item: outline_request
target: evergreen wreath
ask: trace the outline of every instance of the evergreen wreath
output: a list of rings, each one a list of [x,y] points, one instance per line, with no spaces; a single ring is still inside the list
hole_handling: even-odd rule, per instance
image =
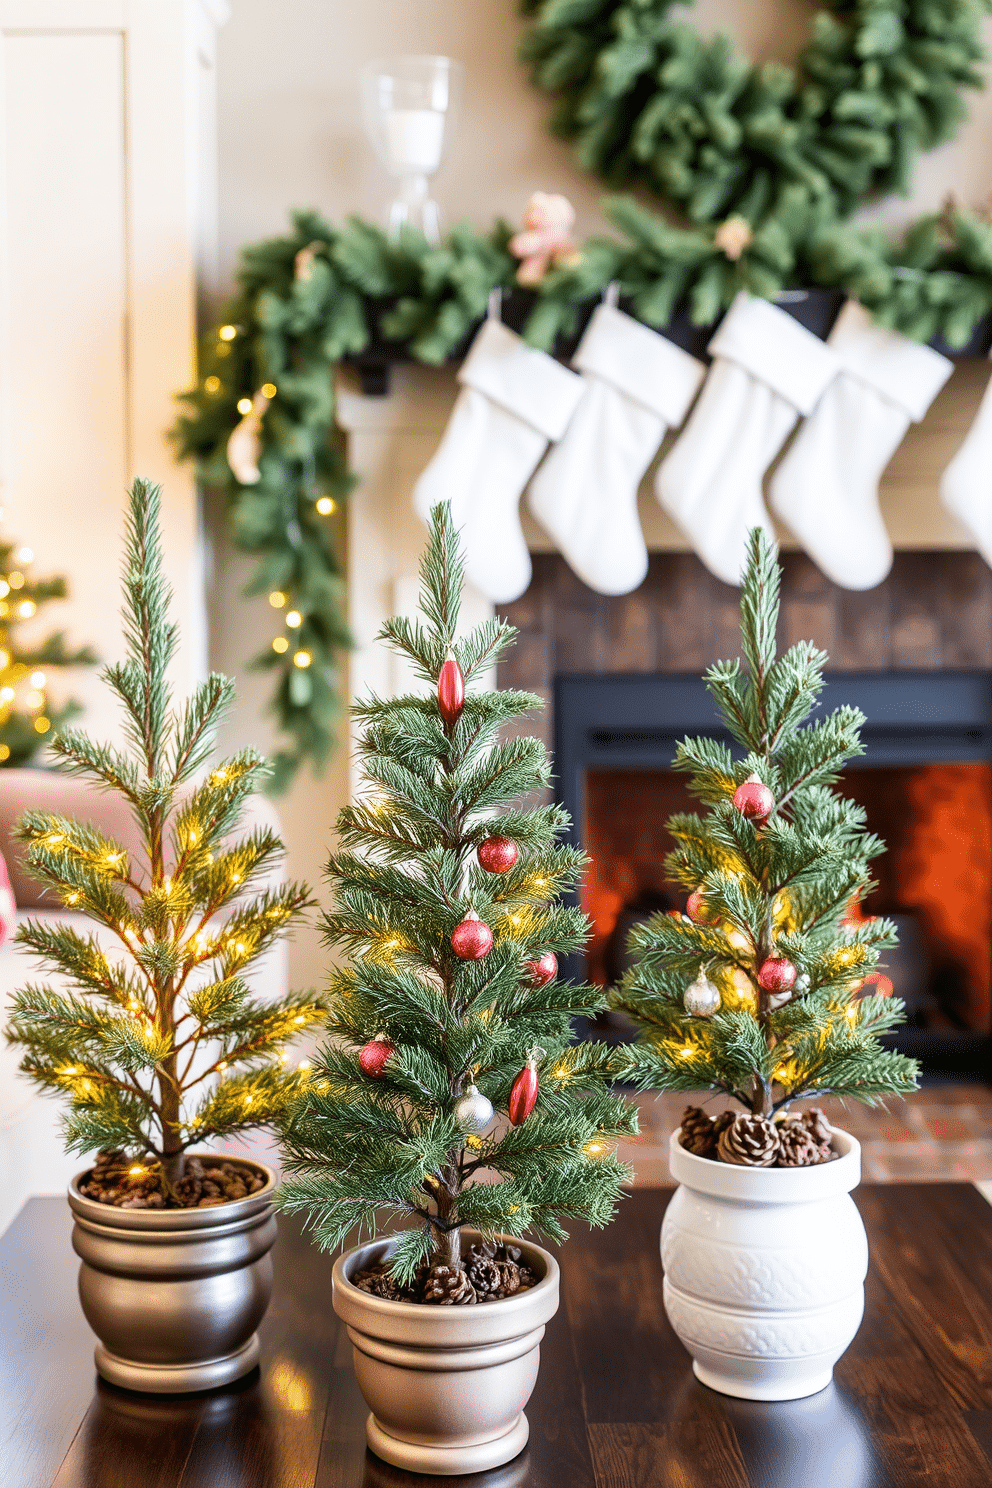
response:
[[[990,0],[837,0],[816,16],[812,41],[801,51],[795,69],[773,62],[751,64],[726,32],[704,39],[691,25],[670,18],[676,0],[522,0],[521,10],[535,20],[520,49],[536,83],[559,99],[551,129],[575,141],[578,163],[616,185],[636,179],[697,222],[709,223],[737,213],[753,224],[780,203],[784,191],[797,190],[825,216],[846,217],[871,191],[906,191],[916,153],[951,138],[966,115],[962,90],[982,88],[980,24]]]

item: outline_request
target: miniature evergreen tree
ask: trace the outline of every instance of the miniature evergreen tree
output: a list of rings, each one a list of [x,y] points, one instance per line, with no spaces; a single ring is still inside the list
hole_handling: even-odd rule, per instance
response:
[[[827,655],[806,641],[775,659],[780,575],[773,546],[761,529],[753,530],[741,601],[741,634],[746,673],[739,660],[718,663],[707,673],[707,685],[744,757],[735,760],[728,746],[708,738],[686,739],[678,748],[674,768],[688,773],[692,791],[708,809],[705,815],[677,815],[667,824],[677,846],[666,863],[671,876],[690,891],[686,915],[659,914],[631,934],[635,963],[614,995],[612,1004],[640,1024],[642,1037],[628,1052],[624,1074],[642,1088],[724,1091],[751,1113],[724,1135],[693,1107],[683,1125],[683,1144],[728,1161],[797,1164],[823,1158],[822,1128],[774,1127],[771,1118],[797,1100],[829,1094],[875,1103],[882,1096],[915,1088],[916,1061],[884,1049],[876,1037],[901,1022],[902,1004],[897,998],[860,995],[881,949],[896,943],[893,923],[877,917],[852,923],[850,911],[873,887],[869,865],[885,845],[865,829],[865,810],[832,789],[845,762],[862,753],[860,711],[847,705],[813,720]]]
[[[29,761],[58,727],[80,710],[71,700],[54,710],[48,706],[47,673],[50,669],[94,664],[97,656],[87,647],[72,652],[67,648],[64,633],[57,631],[38,644],[27,646],[20,641],[20,623],[31,620],[45,602],[67,596],[67,584],[62,577],[36,578],[31,575],[32,550],[0,538],[0,766],[16,767]]]
[[[40,1088],[65,1100],[68,1150],[122,1152],[119,1167],[157,1176],[168,1200],[175,1200],[189,1146],[275,1122],[305,1077],[279,1060],[288,1042],[321,1016],[320,999],[296,994],[264,1005],[249,994],[243,973],[312,901],[305,886],[293,883],[245,896],[283,850],[277,836],[265,829],[230,843],[243,803],[266,772],[264,759],[249,748],[209,769],[214,732],[233,695],[233,683],[213,673],[176,712],[165,674],[178,642],[160,562],[160,488],[137,479],[131,491],[123,581],[126,658],[102,673],[123,706],[126,749],[94,743],[76,729],[57,734],[51,748],[70,771],[126,798],[144,844],[140,861],[91,825],[34,809],[17,826],[31,870],[61,904],[84,913],[108,931],[118,950],[69,928],[28,922],[16,938],[63,978],[68,990],[30,984],[14,996],[8,1038],[25,1050],[21,1068]]]
[[[461,1227],[521,1237],[529,1228],[560,1242],[568,1215],[602,1226],[611,1218],[628,1170],[616,1158],[611,1138],[637,1130],[634,1110],[608,1089],[608,1050],[596,1044],[572,1044],[570,1019],[603,1007],[600,990],[556,980],[557,956],[580,948],[588,931],[584,915],[559,900],[582,872],[583,854],[555,841],[568,822],[562,808],[512,809],[513,798],[549,783],[547,751],[536,738],[499,739],[500,728],[541,703],[528,693],[481,688],[464,694],[516,635],[498,618],[456,641],[463,568],[447,505],[432,513],[429,543],[421,565],[423,622],[392,618],[379,636],[408,658],[433,692],[386,701],[373,698],[354,710],[363,727],[358,749],[371,794],[338,815],[339,848],[328,864],[335,905],[324,921],[327,945],[349,951],[351,962],[332,972],[327,1025],[332,1036],[286,1130],[283,1209],[306,1212],[323,1247],[335,1247],[390,1215],[405,1221],[384,1286],[409,1286],[431,1266],[422,1300],[475,1301],[485,1279],[462,1249]],[[510,1120],[491,1124],[497,1110]]]

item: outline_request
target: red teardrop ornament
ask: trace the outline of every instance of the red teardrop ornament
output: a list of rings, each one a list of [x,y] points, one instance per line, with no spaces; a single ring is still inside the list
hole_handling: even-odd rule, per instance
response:
[[[508,1106],[509,1122],[515,1126],[521,1125],[533,1111],[537,1098],[539,1081],[536,1066],[529,1060],[516,1078],[511,1089]]]
[[[375,1039],[365,1044],[359,1052],[358,1063],[363,1073],[372,1078],[379,1078],[383,1075],[387,1062],[395,1052],[395,1046],[385,1039]]]
[[[495,836],[482,841],[477,850],[477,856],[480,865],[485,871],[496,874],[506,873],[514,866],[518,858],[518,850],[514,840],[503,836]]]
[[[451,943],[456,955],[463,960],[480,960],[488,955],[493,945],[493,935],[490,927],[471,913],[457,925],[451,935]]]
[[[454,725],[463,710],[465,697],[464,677],[455,657],[450,657],[444,662],[439,675],[437,696],[439,710],[446,725],[450,727]]]
[[[794,987],[797,977],[797,970],[794,964],[786,958],[772,957],[764,961],[758,971],[757,979],[760,987],[767,992],[774,993],[788,992]]]
[[[540,956],[537,960],[524,962],[532,985],[536,987],[544,986],[553,980],[557,974],[558,964],[556,954],[548,950]]]

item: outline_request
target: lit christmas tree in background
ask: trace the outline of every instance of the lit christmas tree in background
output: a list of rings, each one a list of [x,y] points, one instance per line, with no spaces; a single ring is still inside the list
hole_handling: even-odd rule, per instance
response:
[[[55,708],[50,707],[47,689],[50,669],[95,664],[97,657],[87,646],[72,652],[66,646],[64,632],[56,632],[38,644],[24,644],[20,637],[20,626],[32,620],[45,602],[66,597],[68,590],[64,577],[34,578],[31,571],[34,555],[31,549],[0,537],[0,766],[12,767],[25,764],[50,740],[52,732],[80,710],[71,700]]]
[[[644,1090],[709,1090],[730,1096],[746,1109],[715,1118],[691,1106],[682,1121],[682,1143],[692,1151],[738,1164],[798,1166],[830,1159],[829,1126],[816,1114],[796,1118],[791,1103],[829,1094],[869,1102],[916,1088],[917,1062],[880,1046],[878,1036],[902,1022],[902,1001],[868,991],[880,951],[896,942],[892,921],[853,913],[873,886],[870,865],[885,844],[865,829],[865,810],[833,789],[846,762],[863,753],[860,710],[845,706],[809,722],[822,688],[826,654],[805,641],[776,658],[780,571],[767,534],[755,528],[741,598],[742,661],[717,662],[705,678],[723,720],[744,755],[735,760],[728,746],[711,738],[686,739],[678,748],[674,767],[689,774],[691,791],[709,808],[705,815],[676,815],[667,824],[677,846],[666,862],[670,876],[690,891],[686,914],[659,914],[631,934],[635,963],[613,995],[613,1005],[641,1026],[641,1038],[626,1054],[622,1073]]]

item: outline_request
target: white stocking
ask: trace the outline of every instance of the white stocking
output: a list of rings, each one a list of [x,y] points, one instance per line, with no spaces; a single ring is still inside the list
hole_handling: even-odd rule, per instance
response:
[[[457,376],[462,386],[440,446],[414,488],[414,508],[425,522],[435,504],[448,500],[465,549],[467,578],[494,603],[506,603],[518,597],[530,583],[531,564],[519,517],[519,498],[549,443],[562,437],[582,394],[582,380],[541,351],[528,347],[520,337],[493,318],[486,320]]]
[[[992,566],[992,380],[990,380],[977,413],[963,444],[946,469],[940,483],[940,493],[943,504],[971,533],[980,552],[987,562]]]
[[[662,506],[685,533],[707,567],[726,583],[740,584],[745,566],[749,530],[758,525],[774,536],[762,496],[762,479],[800,415],[810,411],[835,373],[837,360],[827,345],[778,307],[741,292],[709,344],[713,365],[686,428],[659,468],[655,489]]]
[[[563,439],[550,451],[531,484],[528,499],[533,514],[551,536],[577,575],[593,590],[613,596],[636,589],[647,573],[648,559],[637,510],[638,485],[669,427],[681,424],[706,372],[703,365],[671,342],[607,303],[597,307],[572,361],[584,376],[583,397]]]
[[[878,481],[912,422],[921,420],[954,366],[936,351],[877,325],[867,311],[855,301],[846,302],[827,341],[840,360],[841,370],[801,429],[771,480],[770,495],[772,510],[786,523],[824,574],[840,586],[854,591],[872,588],[884,579],[892,564],[892,546],[880,512]]]

